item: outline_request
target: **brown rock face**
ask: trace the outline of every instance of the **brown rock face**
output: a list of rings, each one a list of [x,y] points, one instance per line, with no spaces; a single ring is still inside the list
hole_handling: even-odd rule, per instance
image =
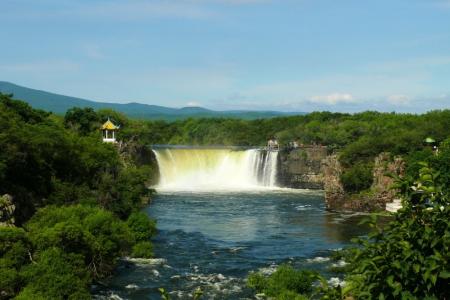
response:
[[[340,177],[342,173],[342,168],[338,160],[337,155],[331,155],[326,158],[323,162],[322,166],[324,182],[325,198],[326,205],[327,209],[338,209],[344,207],[346,198],[343,186],[341,182]]]
[[[329,156],[323,163],[325,194],[326,208],[332,210],[342,210],[367,212],[376,211],[381,211],[386,209],[386,203],[390,203],[395,199],[397,192],[391,188],[395,180],[391,175],[402,177],[404,175],[405,167],[404,161],[399,157],[392,158],[388,153],[382,153],[375,158],[373,173],[374,180],[371,188],[367,191],[358,194],[350,195],[345,193],[343,186],[340,180],[342,169],[336,155]]]
[[[277,179],[279,185],[286,187],[304,189],[323,189],[324,185],[322,170],[322,160],[326,158],[327,154],[327,150],[326,147],[314,146],[305,146],[289,151],[281,151],[279,157],[280,161]]]
[[[373,172],[374,181],[371,187],[371,191],[373,191],[374,195],[373,200],[377,203],[380,209],[385,210],[386,204],[392,202],[395,198],[399,190],[391,189],[395,182],[395,177],[403,177],[405,172],[405,163],[401,157],[396,157],[392,158],[388,153],[382,153],[375,158],[375,162]]]

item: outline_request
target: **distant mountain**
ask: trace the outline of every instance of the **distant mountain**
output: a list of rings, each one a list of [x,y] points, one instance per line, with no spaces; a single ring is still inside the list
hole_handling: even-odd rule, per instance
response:
[[[154,105],[142,104],[133,102],[125,104],[101,102],[51,93],[49,92],[24,87],[8,82],[0,81],[0,92],[6,94],[13,94],[15,99],[20,99],[30,104],[31,106],[58,114],[63,114],[69,109],[73,107],[91,107],[96,110],[105,108],[109,108],[123,113],[131,118],[148,119],[178,120],[187,118],[214,117],[227,117],[247,119],[269,118],[279,116],[283,116],[305,114],[300,112],[255,111],[238,110],[228,111],[215,111],[200,107],[193,107],[173,108]]]

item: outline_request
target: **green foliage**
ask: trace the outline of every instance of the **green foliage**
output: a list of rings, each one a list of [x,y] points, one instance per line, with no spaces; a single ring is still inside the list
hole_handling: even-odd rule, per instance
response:
[[[304,295],[310,295],[313,290],[313,283],[317,278],[317,274],[313,272],[304,270],[297,270],[288,265],[281,265],[274,273],[267,277],[260,273],[253,273],[249,275],[247,285],[258,293],[263,293],[268,296],[272,297],[276,297],[276,299],[306,299]]]
[[[134,235],[136,241],[147,241],[156,234],[156,222],[148,217],[148,215],[142,212],[136,212],[131,214],[127,221],[128,226]]]
[[[66,112],[64,119],[64,123],[66,127],[74,129],[78,131],[81,135],[86,135],[96,130],[100,130],[100,116],[91,108],[83,108],[73,107]]]
[[[23,229],[12,227],[0,227],[0,298],[4,297],[8,298],[17,293],[23,283],[23,279],[19,271],[21,267],[29,262],[28,257],[28,253],[30,246],[30,244]]]
[[[26,103],[21,101],[17,101],[13,100],[11,95],[5,95],[0,92],[0,100],[2,108],[8,111],[13,111],[19,116],[21,120],[25,122],[34,124],[43,122],[49,115],[49,113],[42,110],[38,110],[34,109]]]
[[[105,122],[108,118],[116,125],[122,127],[126,127],[129,125],[129,121],[127,117],[124,114],[114,110],[110,109],[101,109],[97,111],[97,114],[101,122]]]
[[[81,256],[88,266],[92,276],[100,278],[110,274],[114,267],[117,259],[121,256],[126,253],[133,243],[132,235],[127,225],[116,217],[110,212],[103,210],[99,208],[80,205],[62,207],[48,206],[38,211],[26,225],[27,231],[35,249],[39,252],[44,251],[49,248],[56,247],[63,250],[66,253],[73,253]]]
[[[112,211],[124,219],[131,214],[134,209],[148,203],[151,192],[147,185],[149,180],[152,176],[152,169],[145,167],[137,167],[131,166],[121,170],[118,174],[115,174],[104,173],[101,177],[98,186],[98,201],[101,206]]]
[[[439,175],[424,163],[418,179],[413,182],[402,182],[398,185],[402,190],[404,197],[403,208],[395,215],[395,219],[382,229],[373,223],[374,231],[368,238],[360,240],[361,247],[352,249],[350,257],[351,270],[346,280],[350,290],[350,294],[358,299],[371,299],[375,297],[381,299],[447,299],[449,295],[450,275],[450,221],[449,195],[442,187],[442,180]]]
[[[98,115],[91,109],[74,108],[68,111],[63,122],[56,117],[34,109],[21,102],[0,94],[0,178],[0,195],[10,194],[15,208],[16,226],[22,224],[23,228],[0,227],[0,298],[35,299],[90,299],[89,288],[92,281],[110,275],[113,271],[119,258],[124,255],[152,257],[152,246],[150,239],[156,232],[155,223],[142,213],[135,213],[129,218],[130,214],[149,202],[150,191],[147,187],[154,171],[148,166],[136,166],[133,159],[125,162],[114,145],[102,143],[98,129],[103,113]],[[108,110],[109,115],[117,116]]]
[[[362,191],[368,189],[373,184],[372,164],[362,163],[357,163],[343,172],[340,179],[344,187],[345,191],[352,193]]]
[[[88,291],[89,278],[85,269],[85,265],[82,256],[71,253],[65,253],[61,248],[51,247],[40,253],[38,258],[35,263],[30,264],[23,269],[22,274],[26,283],[25,287],[15,299],[34,299],[38,298],[47,299],[91,299],[90,295]]]
[[[53,121],[37,111],[3,95],[0,100],[0,161],[0,194],[12,194],[16,206],[15,217],[18,225],[27,221],[38,207],[48,204],[56,203],[60,204],[77,202],[84,198],[96,198],[95,194],[88,191],[97,189],[103,173],[114,174],[121,168],[119,156],[116,150],[113,146],[102,143],[99,137],[82,137],[72,131],[64,129],[59,123]]]
[[[65,124],[71,129],[66,129],[59,123],[48,117],[48,114],[37,111],[19,101],[12,100],[7,96],[1,95],[0,102],[0,178],[0,195],[7,193],[12,195],[16,206],[15,217],[17,225],[23,224],[31,217],[37,208],[50,204],[95,203],[118,214],[121,218],[126,219],[133,210],[148,202],[150,193],[147,187],[150,181],[154,177],[155,169],[148,166],[134,166],[133,160],[125,166],[115,146],[102,143],[98,129],[98,120],[102,117],[95,117],[93,110],[74,108],[66,114]]]
[[[276,299],[279,300],[306,300],[309,298],[303,295],[300,295],[297,293],[293,291],[287,290],[282,290],[280,294],[276,296]]]
[[[132,257],[143,258],[152,258],[153,256],[153,246],[151,242],[149,241],[141,241],[143,242],[139,242],[133,246],[132,253],[131,252]]]

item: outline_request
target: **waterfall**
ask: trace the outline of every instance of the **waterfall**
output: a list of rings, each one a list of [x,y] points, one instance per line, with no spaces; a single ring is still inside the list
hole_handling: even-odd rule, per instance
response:
[[[247,189],[276,187],[277,173],[278,152],[254,149],[248,150],[209,149],[179,148],[153,149],[157,160],[160,173],[160,181],[157,187],[163,189],[186,190],[195,190],[200,189],[213,190]]]

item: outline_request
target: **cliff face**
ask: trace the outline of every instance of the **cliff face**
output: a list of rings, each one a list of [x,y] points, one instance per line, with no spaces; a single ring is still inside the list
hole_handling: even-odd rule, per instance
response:
[[[400,157],[392,158],[386,153],[382,153],[375,158],[373,172],[374,181],[371,187],[368,191],[353,195],[346,194],[340,179],[342,169],[336,156],[327,157],[323,165],[325,193],[325,198],[327,209],[334,210],[343,210],[368,212],[375,211],[382,211],[386,209],[386,204],[392,202],[395,198],[397,191],[390,188],[394,185],[394,180],[389,174],[400,176],[404,175],[405,166],[403,161]]]
[[[281,151],[279,157],[278,184],[284,187],[304,189],[323,189],[325,192],[325,200],[327,209],[331,210],[368,212],[375,211],[382,211],[386,209],[386,204],[391,202],[396,198],[397,191],[390,188],[394,183],[394,179],[387,174],[401,176],[404,174],[405,167],[404,162],[401,158],[397,157],[393,158],[387,153],[382,153],[375,158],[373,172],[373,184],[369,190],[353,195],[346,193],[340,179],[343,169],[339,162],[337,155],[327,155],[327,149],[324,147],[303,147],[289,151]]]
[[[342,173],[342,168],[336,155],[331,155],[326,158],[323,162],[322,166],[323,170],[323,175],[325,195],[325,200],[327,209],[336,209],[345,206],[346,198],[343,186],[341,182],[340,177]]]
[[[279,186],[302,189],[323,189],[324,185],[322,170],[322,162],[327,156],[327,151],[326,147],[312,146],[310,147],[303,147],[288,151],[281,151],[279,155],[280,160],[278,174],[278,182]]]

